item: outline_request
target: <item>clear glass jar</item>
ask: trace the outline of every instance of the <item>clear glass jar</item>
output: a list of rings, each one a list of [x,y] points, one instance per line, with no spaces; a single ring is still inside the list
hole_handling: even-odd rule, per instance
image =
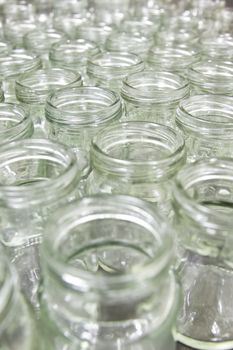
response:
[[[63,39],[65,36],[64,34],[56,31],[56,30],[49,28],[50,29],[44,28],[46,29],[38,29],[31,31],[24,35],[23,39],[24,45],[24,47],[28,50],[33,52],[39,56],[40,56],[44,67],[48,67],[49,65],[49,51],[52,45],[53,44]]]
[[[180,101],[189,95],[189,85],[186,79],[178,75],[172,73],[150,70],[146,70],[142,72],[129,75],[123,82],[123,86],[121,92],[125,107],[127,120],[138,120],[155,122],[168,125],[174,125],[175,115],[175,110]]]
[[[191,90],[191,94],[195,95],[200,94],[219,94],[224,95],[233,96],[233,62],[224,62],[221,60],[203,60],[192,65],[188,70],[187,77],[190,83]]]
[[[87,194],[103,193],[124,194],[140,197],[155,204],[164,215],[171,217],[172,215],[170,202],[171,200],[171,190],[174,176],[186,161],[185,145],[182,135],[169,127],[158,124],[145,122],[128,122],[106,127],[93,138],[92,144],[90,152],[91,156],[91,163],[93,170],[87,179],[86,190]]]
[[[145,18],[139,19],[135,19],[131,18],[123,21],[124,22],[119,23],[118,28],[120,30],[127,33],[132,33],[130,34],[135,35],[149,37],[153,36],[156,31],[156,24],[152,21],[149,20]]]
[[[79,197],[79,190],[78,186],[82,173],[82,167],[79,163],[77,158],[73,152],[69,151],[66,147],[47,140],[40,140],[30,139],[13,142],[0,147],[0,223],[1,241],[12,262],[16,267],[19,273],[21,288],[31,303],[36,307],[38,306],[37,296],[38,284],[40,279],[39,254],[38,249],[44,233],[44,227],[48,217],[55,209],[69,201]]]
[[[82,86],[82,79],[80,74],[70,70],[66,70],[58,68],[49,68],[47,69],[39,70],[21,75],[17,78],[15,86],[15,90],[17,99],[26,106],[29,110],[34,123],[35,131],[35,136],[41,137],[45,137],[47,135],[46,131],[45,122],[45,104],[46,100],[50,93],[63,87],[70,86]]]
[[[69,39],[73,40],[77,39],[77,32],[80,27],[85,26],[93,25],[91,20],[89,18],[83,17],[80,13],[76,14],[66,14],[68,13],[58,14],[54,13],[53,20],[53,27],[57,30],[64,33]]]
[[[92,137],[102,128],[120,119],[122,115],[122,107],[120,97],[115,93],[107,89],[96,87],[80,87],[78,88],[71,88],[61,89],[51,94],[46,103],[46,115],[48,134],[49,138],[63,143],[69,146],[75,150],[80,149],[85,152],[89,150]]]
[[[105,47],[108,51],[118,51],[132,53],[136,54],[142,57],[142,58],[146,58],[147,55],[151,47],[153,46],[154,42],[152,37],[147,37],[140,35],[141,36],[136,35],[132,35],[132,33],[118,32],[114,32],[107,38],[106,42]]]
[[[29,1],[21,0],[13,0],[15,1],[9,0],[11,1],[4,1],[3,7],[3,11],[4,20],[7,21],[12,21],[10,20],[17,21],[23,21],[27,20],[33,22],[35,19],[35,9],[33,4],[28,2]]]
[[[114,0],[110,2],[107,0],[91,0],[91,4],[92,10],[94,13],[95,18],[96,22],[110,24],[108,25],[116,24],[120,23],[127,15],[129,8],[129,1],[131,0]]]
[[[183,168],[177,175],[174,190],[174,207],[176,215],[177,240],[180,248],[179,265],[177,271],[183,290],[183,299],[178,316],[174,334],[177,341],[193,348],[210,350],[219,349],[233,349],[233,312],[231,306],[231,301],[233,297],[233,279],[232,232],[233,223],[232,218],[233,168],[233,160],[229,158],[215,158],[198,161]]]
[[[43,303],[47,315],[44,319],[44,327],[51,342],[54,350],[64,349],[129,350],[174,350],[175,345],[170,333],[176,311],[178,298],[178,291],[173,276],[169,271],[173,256],[172,232],[149,204],[136,198],[124,196],[97,196],[84,199],[65,207],[54,215],[48,226],[42,250],[44,284],[43,289]]]
[[[181,28],[176,30],[167,28],[169,29],[164,29],[157,32],[155,38],[155,45],[161,47],[161,46],[176,47],[186,47],[188,46],[192,48],[197,46],[199,42],[200,38],[200,34],[199,31],[189,30],[183,29]]]
[[[7,56],[12,51],[12,47],[9,42],[0,39],[0,57],[3,56]]]
[[[2,85],[4,92],[6,102],[16,102],[15,89],[15,80],[22,74],[26,72],[31,72],[40,69],[42,65],[42,63],[39,57],[24,50],[14,50],[10,53],[5,56],[0,56],[0,78],[2,81]]]
[[[122,82],[124,78],[128,75],[134,73],[141,72],[144,68],[144,63],[140,57],[134,54],[121,52],[104,52],[91,57],[88,61],[87,66],[87,73],[90,79],[91,84],[97,86],[102,86],[108,88],[119,93],[122,86]]]
[[[200,158],[215,157],[233,157],[233,97],[218,95],[196,95],[181,101],[176,113],[176,124],[183,133],[187,150],[189,162]]]
[[[0,103],[0,145],[7,143],[18,140],[22,139],[29,138],[33,135],[34,130],[32,121],[27,110],[23,108],[23,106],[15,104],[5,103]]]
[[[147,59],[148,66],[152,69],[164,71],[171,72],[185,76],[187,75],[187,70],[189,66],[196,62],[200,60],[200,54],[197,50],[186,47],[177,48],[173,47],[154,47],[149,51]]]
[[[42,350],[40,344],[41,340],[37,331],[36,324],[30,309],[20,294],[18,288],[18,279],[15,271],[5,256],[2,246],[0,246],[0,298],[1,302],[0,307],[0,339],[1,349],[6,350]]]
[[[106,41],[109,36],[112,32],[112,28],[109,26],[103,23],[104,24],[93,24],[89,23],[78,27],[76,33],[76,39],[84,39],[96,43],[100,48],[104,47]]]
[[[27,20],[22,21],[20,20],[12,20],[7,22],[6,22],[4,26],[4,36],[6,40],[10,42],[13,48],[22,48],[24,47],[23,38],[26,33],[37,28],[37,25],[35,21]]]
[[[85,85],[89,85],[89,80],[86,71],[87,62],[88,58],[99,53],[100,51],[99,47],[95,43],[82,39],[78,39],[76,40],[68,41],[64,41],[64,40],[52,45],[49,55],[50,62],[51,66],[63,68],[67,69],[71,69],[74,71],[78,71],[82,76]]]
[[[214,59],[217,59],[225,61],[226,59],[228,60],[232,60],[233,58],[233,37],[230,33],[226,33],[218,36],[208,37],[206,37],[202,38],[201,43],[201,50],[203,54],[207,57]]]

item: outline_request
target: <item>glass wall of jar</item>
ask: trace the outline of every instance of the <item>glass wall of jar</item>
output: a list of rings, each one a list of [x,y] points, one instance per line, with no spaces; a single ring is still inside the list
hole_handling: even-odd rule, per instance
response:
[[[12,21],[10,20],[17,21],[23,21],[27,20],[32,22],[35,21],[35,9],[34,4],[24,0],[18,0],[12,1],[13,0],[9,1],[4,1],[3,8],[3,16],[5,21]]]
[[[229,33],[225,33],[227,34],[222,34],[218,36],[213,36],[203,37],[200,44],[201,46],[201,50],[204,56],[214,59],[225,60],[232,60],[233,56],[233,36]]]
[[[203,60],[192,65],[188,70],[187,74],[187,78],[190,82],[191,92],[192,95],[203,94],[217,94],[233,96],[233,63],[229,61],[230,62],[225,62],[221,60]]]
[[[22,73],[35,71],[41,68],[42,64],[40,58],[35,55],[23,50],[13,50],[11,53],[4,56],[0,56],[0,78],[2,81],[2,85],[5,96],[6,102],[16,102],[15,89],[15,81]]]
[[[123,86],[121,91],[121,95],[124,101],[126,112],[126,120],[135,120],[150,121],[168,125],[174,125],[175,114],[175,110],[180,101],[189,95],[189,85],[186,79],[178,75],[172,73],[150,70],[146,70],[142,72],[129,75],[123,82]]]
[[[107,89],[96,87],[79,87],[77,88],[71,88],[61,89],[51,94],[46,103],[46,109],[45,114],[47,122],[48,136],[52,139],[63,143],[69,146],[75,150],[80,149],[85,152],[89,150],[92,137],[102,128],[120,119],[122,115],[122,108],[120,98],[117,94]]]
[[[154,42],[152,37],[148,37],[135,35],[132,35],[132,33],[118,32],[114,32],[107,38],[105,46],[108,51],[118,51],[132,53],[136,54],[142,57],[142,58],[146,58],[150,48],[153,46]]]
[[[0,145],[7,143],[18,140],[22,139],[29,138],[33,135],[34,130],[32,121],[27,110],[23,108],[23,106],[17,104],[5,103],[0,103]]]
[[[127,33],[132,33],[130,34],[135,35],[149,37],[153,36],[157,29],[155,23],[145,18],[139,19],[141,20],[137,19],[130,18],[121,22],[118,27],[119,29],[120,30]]]
[[[183,168],[178,174],[175,182],[174,195],[174,207],[176,214],[176,224],[180,249],[179,264],[177,271],[183,290],[183,299],[177,319],[176,330],[174,334],[176,340],[194,349],[204,349],[208,350],[221,349],[233,349],[233,318],[231,305],[233,286],[233,278],[232,233],[233,223],[232,219],[233,167],[233,160],[225,158],[215,158],[198,161]]]
[[[128,75],[134,73],[141,72],[144,68],[144,63],[140,57],[134,54],[123,52],[104,52],[91,57],[88,61],[87,66],[87,73],[90,79],[91,85],[100,86],[106,87],[112,90],[119,92],[122,86],[122,82],[124,78]]]
[[[119,23],[127,16],[129,8],[129,1],[131,0],[114,0],[110,2],[107,0],[101,0],[103,1],[95,0],[90,0],[89,3],[91,8],[94,13],[95,19],[96,22],[109,24],[110,25]]]
[[[20,294],[18,288],[18,278],[15,270],[6,257],[2,246],[0,246],[0,301],[1,299],[0,308],[0,339],[1,349],[6,350],[11,350],[15,349],[20,350],[42,350],[40,335],[38,333],[35,320],[34,319],[31,311]]]
[[[164,29],[157,32],[155,38],[155,45],[161,47],[159,46],[179,47],[177,46],[183,47],[181,46],[186,47],[188,46],[192,48],[197,46],[199,43],[200,36],[199,31],[197,31],[182,29],[173,30],[168,28],[169,29]]]
[[[5,56],[9,54],[10,54],[11,50],[12,52],[12,48],[11,44],[3,39],[0,38],[0,58],[1,56]]]
[[[78,14],[79,14],[83,17],[86,17],[87,15],[88,9],[88,5],[90,8],[89,0],[65,0],[67,1],[59,0],[53,0],[53,4],[54,16],[67,14],[72,16]]]
[[[88,18],[82,16],[78,13],[79,14],[54,14],[53,19],[53,27],[57,30],[64,33],[69,39],[73,40],[77,39],[77,32],[79,27],[86,25],[86,26],[93,25],[91,20]]]
[[[171,189],[173,181],[173,177],[186,161],[186,154],[184,142],[182,135],[169,127],[158,124],[138,121],[140,122],[135,122],[121,123],[105,128],[96,135],[93,139],[90,153],[91,155],[91,163],[93,170],[87,179],[86,190],[88,194],[102,193],[125,194],[139,197],[152,202],[158,207],[159,211],[167,216],[171,217],[172,214],[170,202],[171,198]]]
[[[46,137],[45,120],[45,104],[46,100],[50,93],[63,87],[70,86],[82,86],[82,79],[80,74],[70,70],[66,70],[58,68],[49,68],[47,69],[39,70],[21,75],[17,78],[15,86],[16,96],[18,100],[29,108],[30,114],[33,120],[35,129],[35,135],[39,137]]]
[[[171,327],[174,321],[178,298],[178,291],[173,276],[169,271],[173,256],[172,232],[152,206],[143,201],[133,197],[121,196],[97,196],[84,199],[65,207],[54,215],[47,227],[46,238],[42,247],[43,273],[44,284],[42,298],[46,315],[43,323],[54,350],[58,350],[62,348],[77,349],[115,350],[119,348],[123,350],[174,350],[175,345],[171,335]]]
[[[147,62],[149,67],[153,69],[158,70],[172,72],[185,76],[187,75],[187,71],[188,67],[199,60],[200,60],[200,53],[196,50],[189,47],[154,47],[148,52]]]
[[[82,168],[77,158],[73,152],[69,151],[66,147],[47,140],[31,139],[13,142],[0,147],[0,239],[12,262],[17,268],[19,275],[21,288],[31,303],[38,308],[37,294],[40,277],[39,255],[38,248],[44,233],[44,227],[48,217],[54,209],[79,196],[79,190],[78,186],[82,173]]]
[[[78,40],[66,41],[64,40],[52,45],[49,55],[50,63],[51,66],[63,68],[67,69],[71,69],[80,73],[81,73],[83,81],[85,85],[89,85],[89,80],[86,71],[87,62],[88,58],[99,53],[100,51],[98,47],[95,43],[82,39],[76,39]]]
[[[78,27],[76,33],[76,39],[84,39],[96,43],[99,47],[103,48],[107,39],[112,32],[112,28],[104,23],[100,24],[90,24],[90,23]]]
[[[6,22],[4,25],[4,36],[6,40],[10,42],[13,48],[22,48],[24,47],[23,38],[26,33],[32,30],[35,30],[37,26],[37,22],[27,20],[23,21],[17,20],[14,21],[13,20]]]
[[[176,113],[176,125],[182,130],[185,140],[189,161],[193,161],[202,158],[224,156],[233,157],[233,97],[218,95],[196,95],[181,101]]]
[[[48,67],[49,65],[49,51],[52,45],[53,44],[59,41],[65,37],[66,36],[62,33],[56,31],[56,30],[49,28],[50,29],[45,28],[43,29],[38,29],[31,31],[24,35],[23,39],[24,45],[25,48],[41,57],[42,62],[44,67]]]

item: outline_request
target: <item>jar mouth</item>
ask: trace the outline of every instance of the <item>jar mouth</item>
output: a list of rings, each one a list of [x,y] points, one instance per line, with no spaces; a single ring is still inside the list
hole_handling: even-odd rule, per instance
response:
[[[70,70],[66,70],[61,68],[47,68],[49,69],[37,70],[30,73],[26,73],[20,76],[16,81],[15,87],[17,99],[21,102],[30,104],[33,103],[40,103],[44,104],[48,95],[52,91],[57,90],[63,87],[70,86],[82,86],[82,79],[80,74]]]
[[[172,176],[185,161],[186,156],[184,140],[180,133],[167,126],[154,123],[146,123],[139,120],[134,122],[122,123],[104,128],[93,138],[91,148],[91,158],[94,168],[99,170],[104,173],[110,174],[123,177],[155,181],[161,178],[168,178]]]
[[[112,196],[104,195],[105,196],[86,197],[75,203],[68,205],[53,216],[47,227],[47,233],[42,248],[43,261],[50,270],[73,289],[80,288],[84,290],[93,287],[98,289],[113,288],[120,284],[127,286],[131,283],[141,283],[145,279],[153,279],[169,267],[173,254],[172,233],[151,205],[137,198],[117,195]],[[92,259],[90,254],[96,254]],[[121,258],[116,257],[120,254]]]
[[[46,117],[48,121],[58,123],[72,128],[76,126],[78,127],[83,126],[96,126],[111,120],[118,120],[122,114],[122,108],[120,98],[115,92],[104,88],[92,87],[79,87],[77,88],[65,88],[53,93],[48,97],[46,105]]]
[[[49,49],[52,44],[64,38],[64,34],[57,31],[53,29],[48,29],[44,31],[39,29],[35,29],[26,33],[23,39],[25,45],[27,49],[34,49],[38,50]]]
[[[22,208],[40,204],[48,204],[54,201],[54,197],[58,200],[71,193],[78,184],[82,174],[82,166],[78,163],[77,158],[74,153],[69,150],[66,146],[47,140],[39,139],[29,139],[14,142],[1,146],[0,153],[0,201],[9,207],[16,208]]]
[[[106,52],[93,56],[88,60],[87,67],[87,73],[103,78],[108,79],[107,74],[112,76],[112,78],[117,77],[122,77],[122,78],[131,73],[135,73],[144,69],[144,64],[140,57],[135,54],[119,52],[115,52]]]
[[[175,103],[189,94],[189,84],[187,80],[181,76],[172,73],[159,71],[148,70],[141,72],[132,74],[128,76],[123,80],[123,84],[121,92],[122,98],[132,103],[138,103],[136,102],[152,104],[169,103]]]
[[[233,98],[231,97],[220,95],[196,95],[181,101],[177,110],[176,115],[176,122],[179,127],[186,130],[191,133],[196,133],[205,137],[222,136],[227,139],[232,137],[233,127]]]
[[[224,230],[228,231],[232,229],[232,196],[231,192],[233,181],[233,160],[230,158],[214,158],[195,161],[197,162],[187,165],[180,170],[175,179],[174,192],[175,207],[179,206],[182,213],[198,224],[205,228],[207,234],[214,235],[216,231],[221,235],[225,234]]]

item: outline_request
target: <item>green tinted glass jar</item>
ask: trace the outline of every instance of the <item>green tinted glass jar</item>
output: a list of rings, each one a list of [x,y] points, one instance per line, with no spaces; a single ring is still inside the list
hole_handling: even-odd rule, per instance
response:
[[[136,198],[124,196],[97,196],[83,199],[65,207],[54,215],[47,227],[46,236],[42,248],[43,274],[44,282],[42,300],[44,307],[44,315],[43,322],[48,341],[52,342],[52,349],[78,349],[115,350],[120,348],[124,350],[174,350],[175,345],[170,333],[176,312],[178,297],[176,284],[173,277],[169,272],[173,257],[172,231],[159,216],[152,206]]]
[[[231,305],[233,286],[233,276],[232,233],[233,221],[232,223],[233,159],[216,158],[198,161],[183,168],[178,174],[175,182],[174,193],[174,207],[176,215],[177,240],[180,248],[179,265],[177,271],[183,290],[183,299],[178,316],[174,334],[176,340],[194,349],[204,349],[208,350],[221,349],[233,349],[233,313]]]
[[[186,156],[184,141],[181,135],[169,127],[158,124],[145,122],[129,122],[108,127],[104,129],[93,138],[91,150],[91,162],[93,169],[87,181],[86,190],[88,194],[101,193],[126,194],[143,198],[156,204],[160,211],[165,214],[170,216],[172,215],[170,203],[171,197],[171,189],[174,177],[177,172],[185,162]]]
[[[122,86],[122,82],[125,77],[130,74],[142,71],[144,68],[144,63],[140,57],[134,54],[129,53],[113,52],[105,52],[97,55],[93,56],[88,60],[87,69],[87,73],[90,79],[91,84],[97,86],[101,86],[106,87],[112,90],[119,92]]]
[[[0,301],[1,299],[0,308],[0,339],[1,349],[6,350],[11,350],[15,349],[20,350],[42,350],[41,340],[37,330],[36,324],[30,309],[20,294],[18,288],[18,279],[15,271],[7,259],[1,245],[0,248]]]
[[[2,81],[2,86],[4,93],[6,102],[16,102],[15,89],[15,82],[18,77],[22,74],[26,72],[31,72],[39,69],[42,67],[42,63],[39,57],[24,50],[13,50],[11,53],[4,56],[0,56],[0,78]]]
[[[67,69],[71,69],[74,71],[81,73],[85,85],[89,85],[89,80],[86,73],[86,69],[88,58],[99,53],[100,51],[98,47],[95,43],[82,39],[76,39],[78,40],[66,41],[64,40],[52,45],[49,55],[50,63],[53,67],[58,67]]]
[[[7,143],[18,140],[22,139],[29,138],[33,135],[34,130],[32,121],[27,110],[23,106],[15,104],[7,103],[0,103],[0,145]]]
[[[31,139],[13,142],[0,147],[0,239],[12,262],[16,266],[19,273],[21,287],[29,300],[34,306],[38,306],[37,299],[37,290],[40,277],[39,258],[38,248],[44,233],[44,227],[48,216],[58,207],[69,201],[79,197],[79,190],[78,186],[82,173],[82,167],[77,160],[76,156],[64,146],[47,140],[40,140]]]
[[[48,134],[51,139],[64,143],[75,150],[80,149],[85,152],[89,150],[92,137],[102,128],[120,119],[122,115],[122,108],[120,98],[117,94],[107,89],[96,87],[80,87],[76,88],[71,88],[61,89],[51,94],[46,103],[46,115]]]
[[[176,113],[176,124],[183,133],[185,140],[189,161],[193,161],[200,158],[215,157],[221,157],[225,156],[229,157],[233,157],[233,98],[231,97],[219,95],[196,95],[181,101]]]
[[[233,62],[225,62],[221,60],[203,60],[192,65],[188,70],[187,77],[190,82],[191,94],[195,95],[200,94],[219,94],[224,95],[233,96]]]
[[[172,73],[150,70],[146,70],[142,72],[133,74],[124,79],[121,91],[121,95],[124,101],[126,113],[126,120],[136,120],[156,122],[168,125],[174,125],[175,114],[175,110],[180,101],[189,95],[189,85],[186,79],[178,75]]]
[[[29,109],[31,117],[33,118],[35,130],[35,136],[46,137],[45,120],[45,104],[46,100],[50,93],[63,87],[70,86],[82,86],[82,79],[80,74],[72,71],[58,68],[49,68],[47,69],[39,70],[32,72],[23,74],[18,77],[16,81],[15,88],[17,100],[24,104]]]

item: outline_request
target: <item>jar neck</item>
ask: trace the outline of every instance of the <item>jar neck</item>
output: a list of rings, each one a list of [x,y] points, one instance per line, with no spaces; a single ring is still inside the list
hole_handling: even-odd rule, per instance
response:
[[[64,38],[64,34],[58,32],[53,29],[43,30],[37,30],[39,29],[28,32],[24,37],[24,44],[26,48],[26,49],[31,50],[38,53],[48,52],[52,44],[56,43]]]
[[[145,56],[153,45],[153,39],[150,37],[139,36],[133,35],[133,36],[123,32],[117,32],[119,33],[114,33],[110,36],[108,38],[106,41],[106,46],[107,50],[112,51],[116,51],[131,52],[137,54],[141,56]]]

